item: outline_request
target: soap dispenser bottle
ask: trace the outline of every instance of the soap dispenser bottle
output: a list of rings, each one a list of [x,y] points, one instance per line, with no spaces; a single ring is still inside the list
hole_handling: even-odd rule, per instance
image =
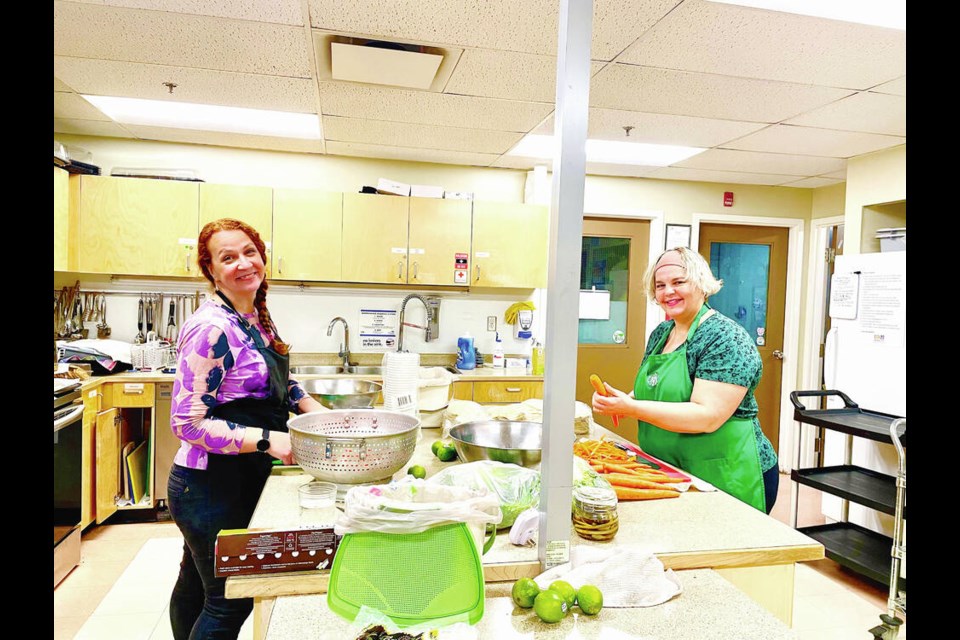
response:
[[[498,332],[497,331],[493,352],[493,364],[494,368],[505,368],[505,362],[503,344]]]
[[[457,369],[464,370],[472,370],[476,368],[476,353],[474,345],[474,339],[470,336],[469,332],[465,332],[458,340],[458,352],[456,364]]]

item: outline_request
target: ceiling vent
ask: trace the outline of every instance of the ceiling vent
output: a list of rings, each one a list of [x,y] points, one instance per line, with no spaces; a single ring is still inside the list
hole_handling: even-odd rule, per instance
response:
[[[434,91],[442,91],[463,50],[446,48],[415,43],[391,42],[314,31],[314,38],[321,75],[329,74],[325,79]]]

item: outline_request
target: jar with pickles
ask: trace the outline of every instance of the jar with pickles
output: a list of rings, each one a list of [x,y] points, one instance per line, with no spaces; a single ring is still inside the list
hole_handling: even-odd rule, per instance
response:
[[[614,491],[604,487],[581,486],[573,489],[573,499],[572,520],[574,529],[581,538],[594,541],[607,541],[613,539],[619,529],[619,521],[617,511],[617,497]]]

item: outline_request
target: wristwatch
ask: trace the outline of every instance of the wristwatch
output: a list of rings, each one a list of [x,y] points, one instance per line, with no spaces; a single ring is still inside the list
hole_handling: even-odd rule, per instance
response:
[[[258,451],[262,452],[266,452],[270,448],[271,444],[269,439],[270,431],[265,428],[262,431],[261,439],[257,441],[256,447]]]

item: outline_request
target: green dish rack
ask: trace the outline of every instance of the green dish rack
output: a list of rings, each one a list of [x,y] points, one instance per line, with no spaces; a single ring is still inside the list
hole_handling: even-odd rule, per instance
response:
[[[484,580],[481,559],[469,527],[464,523],[454,523],[431,528],[421,533],[405,534],[366,532],[345,534],[339,544],[331,571],[327,599],[329,609],[348,620],[353,621],[363,606],[377,610],[388,616],[401,628],[433,621],[441,624],[465,621],[473,625],[482,618],[484,607]]]

